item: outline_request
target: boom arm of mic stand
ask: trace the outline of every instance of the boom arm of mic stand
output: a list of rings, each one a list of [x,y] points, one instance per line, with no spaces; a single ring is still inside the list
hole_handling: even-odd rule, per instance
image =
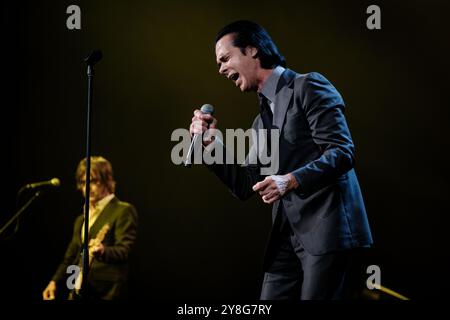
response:
[[[15,221],[35,199],[41,195],[42,191],[40,190],[35,193],[32,198],[29,199],[14,215],[0,230],[0,235],[9,227],[11,223]]]

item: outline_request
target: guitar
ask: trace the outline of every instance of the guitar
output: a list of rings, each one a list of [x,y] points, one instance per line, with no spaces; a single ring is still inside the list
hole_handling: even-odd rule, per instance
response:
[[[110,229],[110,225],[107,223],[100,229],[95,238],[90,240],[89,244],[89,271],[90,273],[91,269],[94,259],[94,254],[90,249],[90,248],[98,245],[102,243]],[[76,300],[76,298],[79,298],[80,290],[81,290],[81,286],[83,282],[83,269],[81,265],[80,267],[80,271],[78,276],[75,282],[75,289],[71,291],[70,295],[69,296],[69,300]]]

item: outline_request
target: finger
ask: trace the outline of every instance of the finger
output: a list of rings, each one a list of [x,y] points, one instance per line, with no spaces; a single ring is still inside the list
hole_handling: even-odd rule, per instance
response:
[[[260,191],[265,189],[265,186],[262,181],[257,183],[253,186],[253,190],[256,191]]]
[[[214,122],[215,118],[210,114],[202,114],[201,117],[201,119],[208,122],[209,123],[210,123]]]
[[[260,189],[259,193],[261,196],[265,196],[269,194],[269,193],[273,191],[273,189],[269,187],[265,187],[267,188]]]
[[[265,188],[265,187],[273,182],[272,178],[269,176],[267,177],[262,181],[258,183],[260,183],[260,188]]]
[[[272,197],[265,200],[264,201],[265,203],[270,204],[271,204],[280,198],[279,195],[276,195]]]
[[[265,202],[267,202],[268,199],[270,199],[270,195],[268,192],[262,195],[262,200]]]
[[[213,122],[209,124],[209,129],[216,129],[217,127],[217,120],[213,121]]]
[[[270,192],[276,191],[277,189],[276,185],[272,182],[269,182],[269,184],[260,184],[259,193],[261,195],[265,195]]]
[[[266,203],[270,204],[277,200],[279,197],[279,193],[277,192],[272,192],[262,197],[263,201]]]
[[[194,115],[193,119],[195,118],[207,121],[209,123],[211,123],[215,121],[215,118],[210,114],[204,113],[197,109],[194,111]]]
[[[262,197],[264,201],[268,201],[274,197],[278,196],[279,194],[278,190],[271,189],[267,192]]]
[[[195,120],[197,121],[191,122],[196,126],[201,126],[208,127],[208,123],[204,121],[200,120]]]
[[[205,120],[203,115],[197,116],[194,115],[191,119],[191,121],[196,121],[198,120],[203,121],[201,120],[207,121]],[[209,124],[209,121],[208,122]]]
[[[190,132],[194,134],[202,134],[204,130],[205,127],[202,126],[200,122],[200,124],[198,123],[192,123],[191,125]]]
[[[208,127],[209,126],[209,122],[206,121],[200,118],[194,117],[193,117],[191,122],[194,123],[201,122],[204,126]]]
[[[270,182],[266,177],[264,180],[257,183],[253,186],[253,190],[256,191],[257,191],[266,187]]]
[[[194,130],[195,130],[200,133],[202,133],[206,131],[208,129],[206,125],[205,126],[203,122],[198,122],[194,123]]]
[[[191,134],[200,133],[202,132],[198,130],[195,124],[195,122],[192,122],[190,125],[190,129],[189,129]]]

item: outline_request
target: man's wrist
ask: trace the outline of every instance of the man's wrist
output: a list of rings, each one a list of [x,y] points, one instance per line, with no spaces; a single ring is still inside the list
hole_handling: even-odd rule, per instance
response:
[[[296,189],[299,185],[298,181],[297,180],[293,174],[291,173],[288,174],[289,179],[288,188],[291,189]]]

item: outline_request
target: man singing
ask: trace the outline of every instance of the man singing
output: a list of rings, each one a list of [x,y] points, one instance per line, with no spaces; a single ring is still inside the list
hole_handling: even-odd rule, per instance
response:
[[[276,174],[263,177],[260,165],[213,164],[208,166],[238,199],[244,200],[257,193],[265,203],[272,204],[273,225],[264,264],[265,271],[260,299],[346,299],[349,264],[353,254],[359,248],[371,246],[372,238],[360,188],[354,168],[355,150],[344,114],[344,101],[334,86],[323,76],[316,72],[300,74],[286,68],[285,60],[268,34],[260,25],[249,21],[236,21],[221,29],[216,38],[215,52],[219,73],[228,79],[243,92],[255,91],[259,97],[260,113],[253,122],[253,130],[269,129],[268,141],[273,141],[270,137],[270,130],[278,130],[278,170]],[[195,110],[190,129],[191,134],[198,134],[217,127],[217,120],[211,115]],[[203,142],[207,149],[213,144],[221,142],[217,139]],[[266,145],[270,152],[271,145]]]

